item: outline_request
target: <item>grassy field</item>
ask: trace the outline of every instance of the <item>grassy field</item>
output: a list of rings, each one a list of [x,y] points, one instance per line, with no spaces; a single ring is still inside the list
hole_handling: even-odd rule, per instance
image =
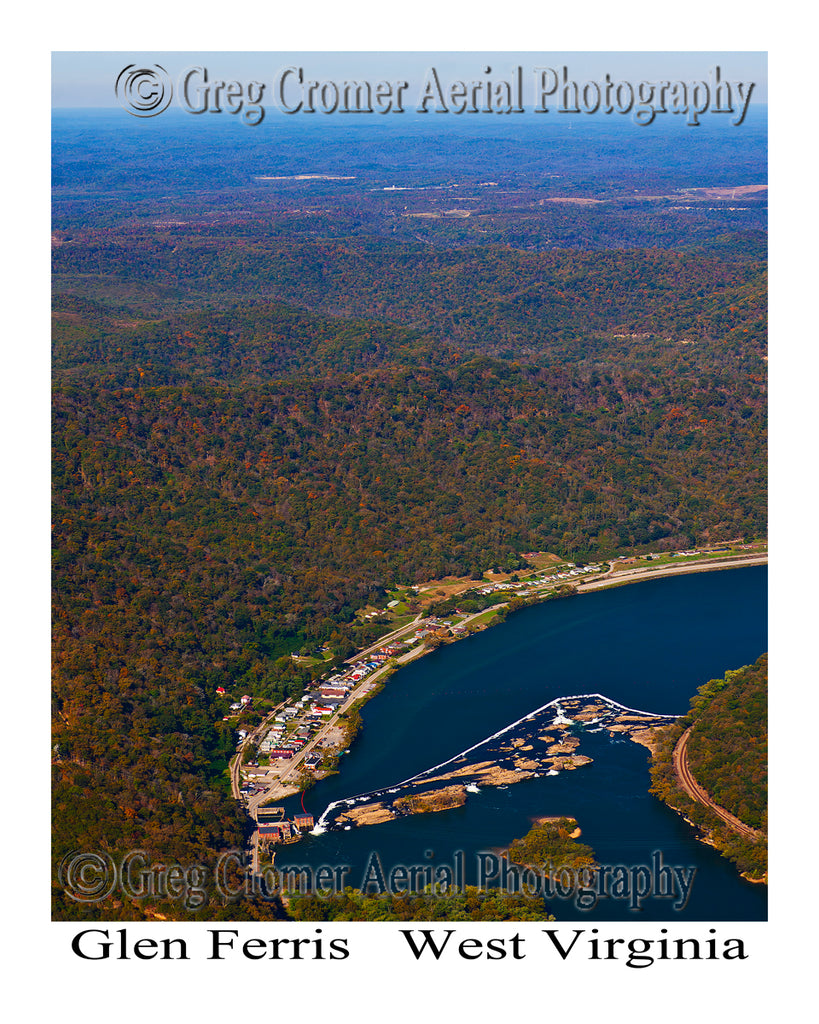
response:
[[[419,612],[424,613],[432,603],[490,584],[496,584],[510,580],[540,585],[564,582],[553,578],[570,564],[559,556],[548,552],[535,552],[524,555],[531,568],[509,572],[486,571],[481,580],[452,577],[431,581],[421,586],[418,591],[407,587],[396,587],[388,591],[386,602],[399,601],[393,608],[378,608],[370,605],[356,614],[363,620],[375,613],[384,620],[384,633],[410,624]],[[699,549],[696,554],[684,555],[662,552],[630,556],[621,561],[612,558],[612,576],[636,568],[657,568],[697,561],[760,553],[767,551],[767,541],[759,540],[748,544],[726,542],[719,550]],[[479,626],[491,624],[498,611],[489,610],[472,622]],[[303,665],[318,664],[321,659],[298,659]],[[510,591],[509,598],[515,594]]]
[[[637,556],[621,561],[614,562],[613,574],[635,568],[654,567],[658,568],[670,565],[679,565],[691,562],[762,553],[767,551],[767,541],[758,541],[748,544],[730,544],[720,545],[718,550],[699,549],[690,555],[675,555],[671,553],[659,552],[647,555]]]

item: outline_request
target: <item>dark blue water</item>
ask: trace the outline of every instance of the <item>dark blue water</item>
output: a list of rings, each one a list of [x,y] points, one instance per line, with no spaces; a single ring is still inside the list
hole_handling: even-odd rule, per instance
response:
[[[698,686],[733,669],[752,662],[767,649],[767,567],[747,568],[674,577],[552,602],[520,611],[499,627],[434,652],[390,678],[384,691],[362,709],[363,730],[337,775],[316,786],[305,798],[306,808],[318,818],[330,801],[393,784],[447,759],[557,696],[597,691],[627,706],[655,713],[683,714]],[[276,864],[349,865],[345,884],[360,887],[370,855],[376,851],[386,872],[394,865],[447,865],[463,850],[467,884],[477,883],[477,853],[505,846],[528,831],[534,815],[569,815],[577,819],[600,864],[649,869],[658,850],[664,865],[696,870],[685,907],[674,908],[670,899],[646,898],[637,912],[626,898],[599,899],[593,910],[579,909],[574,894],[549,906],[559,919],[765,920],[767,912],[767,888],[744,882],[730,863],[696,839],[694,829],[648,792],[648,751],[629,741],[585,733],[580,751],[593,757],[594,763],[577,771],[527,781],[504,789],[484,788],[462,808],[313,837],[277,853]]]

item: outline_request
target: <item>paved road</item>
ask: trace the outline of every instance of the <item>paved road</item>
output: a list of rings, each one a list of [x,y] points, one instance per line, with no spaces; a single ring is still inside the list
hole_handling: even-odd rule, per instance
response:
[[[391,666],[386,664],[362,680],[351,692],[335,714],[321,727],[317,733],[287,764],[275,783],[249,798],[246,809],[255,822],[259,807],[264,803],[291,795],[296,788],[292,783],[288,786],[286,781],[294,775],[308,754],[318,746],[337,722],[338,716],[368,691],[372,684],[390,671]],[[260,741],[277,712],[289,702],[285,701],[272,710],[254,730],[244,739],[230,765],[233,798],[242,799],[239,790],[241,782],[240,773],[243,749],[250,743]],[[360,661],[371,651],[375,650],[409,632],[413,632],[426,621],[420,615],[414,622],[380,639],[376,645],[366,651],[357,653],[350,661]],[[260,863],[258,832],[255,828],[251,838],[251,871],[258,875]],[[397,658],[398,662],[403,663],[418,655],[423,648],[422,644]]]
[[[272,799],[280,799],[292,794],[294,787],[292,782],[289,787],[285,781],[294,775],[308,754],[318,746],[337,722],[339,716],[368,691],[372,684],[391,671],[391,666],[386,664],[366,677],[353,689],[334,715],[323,725],[312,739],[288,761],[286,767],[279,776],[277,781],[263,792],[255,794],[248,802],[248,810],[253,816],[260,805]],[[399,661],[407,656],[403,655]]]
[[[368,655],[402,638],[405,634],[413,632],[425,625],[426,621],[421,612],[412,622],[395,630],[388,634],[379,638],[374,644],[362,651],[356,653],[346,660],[345,664],[352,664],[364,659]]]
[[[611,571],[603,578],[588,583],[578,582],[574,584],[582,592],[609,587],[615,584],[634,582],[645,579],[653,579],[657,577],[734,568],[741,566],[767,564],[768,558],[767,554],[743,556],[731,559],[709,559],[698,562],[682,563],[653,568],[649,566],[616,572]]]
[[[675,564],[656,568],[646,566],[614,573],[614,565],[602,576],[597,576],[594,582],[586,582],[576,578],[567,581],[583,592],[654,577],[731,568],[740,565],[766,564],[768,559],[765,554],[734,558]],[[293,792],[294,784],[287,785],[286,780],[292,777],[309,753],[316,748],[336,723],[339,715],[364,694],[373,683],[390,670],[390,666],[384,665],[363,680],[349,695],[345,702],[309,743],[294,755],[274,784],[249,799],[248,812],[255,821],[259,805],[274,799],[282,799]],[[270,712],[242,743],[230,766],[233,795],[239,800],[240,772],[242,751],[246,744],[260,740],[278,710],[289,702],[285,701]],[[720,817],[743,834],[756,836],[760,835],[711,801],[688,771],[690,790],[683,784],[692,797],[713,808]],[[370,647],[353,655],[347,662],[352,663],[365,659],[367,655],[422,627],[427,622],[420,613],[412,622],[382,637]],[[423,643],[395,659],[400,663],[404,663],[424,652]],[[254,872],[258,872],[258,832],[254,830],[251,845]],[[460,625],[465,625],[485,612],[481,610],[466,617]],[[559,582],[553,579],[540,587],[541,591],[554,586]],[[677,763],[677,751],[675,750],[675,768]],[[688,769],[686,764],[680,771]],[[505,603],[494,607],[504,607]]]
[[[271,721],[279,710],[287,705],[290,701],[284,701],[270,711],[254,729],[250,731],[247,737],[242,741],[230,763],[230,772],[233,797],[237,800],[241,799],[240,789],[241,781],[240,771],[242,762],[242,755],[245,748],[252,743],[258,744],[269,727]]]

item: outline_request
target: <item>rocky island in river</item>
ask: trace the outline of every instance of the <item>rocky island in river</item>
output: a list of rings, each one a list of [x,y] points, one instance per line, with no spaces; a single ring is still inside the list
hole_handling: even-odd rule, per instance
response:
[[[406,815],[447,810],[464,804],[470,793],[478,792],[481,786],[506,786],[537,777],[578,769],[592,762],[592,758],[581,752],[583,735],[589,731],[607,731],[650,746],[653,729],[673,722],[677,716],[654,714],[627,708],[599,694],[559,697],[447,761],[392,786],[333,802],[323,811],[315,830],[345,829],[384,822]]]

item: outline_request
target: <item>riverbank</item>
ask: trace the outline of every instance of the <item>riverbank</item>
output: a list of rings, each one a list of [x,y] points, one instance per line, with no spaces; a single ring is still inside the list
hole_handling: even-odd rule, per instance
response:
[[[625,567],[619,559],[609,565],[608,571],[601,576],[600,568],[584,567],[591,578],[586,581],[574,575],[569,583],[563,574],[539,580],[531,580],[486,611],[452,616],[453,631],[438,619],[420,617],[381,638],[380,645],[399,638],[426,632],[426,636],[403,653],[368,674],[353,690],[332,718],[322,725],[317,735],[291,761],[284,763],[278,777],[271,785],[248,801],[248,810],[253,818],[259,806],[291,796],[327,776],[327,772],[320,769],[305,774],[303,764],[306,754],[320,749],[336,761],[353,742],[360,726],[359,710],[366,702],[382,690],[388,677],[408,662],[417,660],[444,644],[451,644],[474,633],[487,629],[505,619],[510,611],[530,607],[561,597],[670,576],[767,564],[767,553],[750,552],[717,558],[713,554],[668,564]],[[381,649],[376,645],[372,645],[348,661],[360,661]],[[649,740],[647,730],[638,742]],[[581,568],[573,570],[581,576],[585,570]],[[487,585],[474,583],[474,589]],[[328,741],[330,737],[336,737],[331,746]]]
[[[633,738],[674,720],[676,716],[660,715],[627,707],[599,693],[559,696],[444,762],[430,767],[412,777],[384,788],[334,801],[323,812],[316,825],[317,830],[344,829],[392,820],[400,816],[447,809],[465,804],[468,793],[478,793],[485,787],[507,787],[526,780],[578,769],[592,763],[593,757],[577,752],[588,729],[598,732],[606,731],[613,736]]]
[[[587,580],[576,577],[569,583],[565,573],[539,581],[528,581],[506,601],[501,601],[484,610],[471,614],[453,617],[454,632],[436,630],[432,638],[420,642],[368,676],[352,692],[334,715],[282,772],[277,781],[268,790],[251,800],[248,807],[251,814],[262,804],[294,795],[326,777],[328,771],[318,771],[285,785],[285,779],[294,779],[308,754],[318,748],[344,719],[340,737],[326,753],[334,762],[353,743],[360,728],[359,709],[382,690],[387,678],[401,666],[425,656],[443,644],[451,644],[505,621],[508,612],[555,599],[671,576],[767,564],[767,552],[742,554],[717,558],[703,551],[703,557],[667,564],[625,567],[620,559],[610,561],[608,571],[602,576],[594,574],[600,570],[590,569],[592,578]],[[347,664],[359,662],[388,645],[426,627],[439,625],[438,619],[417,616],[412,622],[390,632],[378,641],[347,659]],[[233,770],[234,794],[238,800],[238,770]],[[263,730],[272,714],[253,732],[257,737]],[[472,587],[478,592],[486,586],[475,582]],[[499,580],[490,586],[506,586],[506,580]],[[572,566],[571,571],[583,573]]]
[[[718,560],[706,559],[669,565],[639,567],[609,574],[602,578],[576,583],[577,592],[582,593],[654,579],[700,572],[717,571],[741,567],[768,564],[768,552],[764,554],[738,555]]]
[[[701,681],[722,676],[726,665],[748,665],[767,644],[765,610],[766,566],[739,571],[692,575],[595,595],[585,600],[559,600],[535,605],[509,615],[502,628],[485,630],[461,646],[444,645],[431,657],[416,660],[388,681],[379,697],[362,710],[364,728],[336,774],[304,796],[305,807],[318,824],[325,808],[335,802],[385,791],[391,789],[436,765],[442,765],[419,781],[418,792],[465,782],[465,776],[429,784],[429,780],[466,766],[448,761],[513,721],[525,720],[535,708],[567,694],[603,692],[625,707],[672,715],[685,713]],[[765,920],[767,887],[747,884],[730,863],[697,839],[696,832],[648,792],[647,751],[630,740],[587,725],[575,728],[591,764],[552,776],[546,770],[518,785],[476,786],[459,809],[310,834],[301,844],[277,847],[276,866],[347,863],[351,885],[359,888],[373,850],[378,849],[386,878],[396,865],[447,864],[462,850],[468,885],[480,878],[480,852],[503,849],[530,829],[533,816],[569,815],[581,822],[583,837],[605,865],[651,865],[653,852],[663,851],[664,863],[697,867],[697,880],[683,915],[689,920]],[[593,912],[579,911],[572,905],[554,911],[560,919],[593,921],[632,919],[620,901],[602,901]],[[668,923],[668,900],[645,905],[641,918]],[[528,741],[515,746],[507,733],[501,745],[515,747],[504,756],[529,758]],[[476,768],[492,758],[485,746],[469,755]],[[302,811],[299,795],[285,802],[285,815],[291,817]],[[338,807],[339,813],[365,807],[357,798],[353,807]]]
[[[724,679],[703,683],[691,701],[691,711],[672,726],[659,731],[651,762],[652,792],[699,830],[701,841],[713,847],[734,863],[747,881],[767,882],[767,833],[743,820],[735,812],[743,813],[743,818],[754,815],[759,823],[766,821],[767,749],[766,707],[767,703],[767,658],[764,654],[755,664],[727,672]],[[695,732],[701,752],[693,761],[688,748]],[[716,801],[713,794],[721,792],[732,800],[733,811]],[[731,765],[720,770],[714,765]]]

